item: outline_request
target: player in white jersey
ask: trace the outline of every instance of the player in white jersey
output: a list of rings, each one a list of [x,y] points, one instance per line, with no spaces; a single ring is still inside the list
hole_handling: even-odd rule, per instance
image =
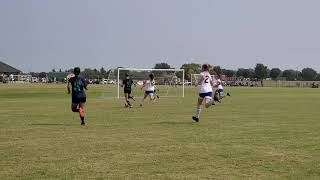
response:
[[[215,101],[217,99],[218,102],[221,102],[221,98],[222,99],[227,96],[225,94],[224,95],[224,90],[223,86],[225,79],[225,75],[221,74],[219,75],[219,79],[217,79],[216,83],[218,87],[217,88],[215,92],[215,99],[214,97]],[[228,92],[227,95],[228,96],[230,96],[230,95]]]
[[[201,110],[201,106],[205,101],[205,106],[206,108],[210,107],[213,103],[212,94],[213,96],[213,91],[212,86],[214,85],[213,80],[209,72],[209,71],[212,67],[212,65],[208,64],[203,64],[202,67],[202,72],[200,73],[201,77],[201,84],[198,101],[197,103],[196,112],[194,116],[192,118],[194,121],[199,122],[200,114]]]
[[[144,81],[143,87],[141,88],[142,90],[145,86],[146,88],[144,95],[144,96],[141,101],[140,105],[142,108],[144,100],[149,96],[150,100],[154,100],[155,86],[154,74],[152,72],[149,76],[149,80]]]

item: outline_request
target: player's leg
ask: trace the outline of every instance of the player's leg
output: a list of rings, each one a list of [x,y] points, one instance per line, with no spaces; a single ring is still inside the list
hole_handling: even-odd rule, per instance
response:
[[[157,99],[161,99],[160,98],[157,92],[158,92],[158,90],[154,90],[154,95]]]
[[[124,94],[125,100],[125,107],[128,107],[130,103],[128,100],[128,93],[125,92]]]
[[[209,95],[207,96],[205,96],[205,107],[208,108],[212,105],[214,104],[214,102],[212,96],[212,92],[207,94]]]
[[[133,99],[131,100],[135,101],[135,99],[131,94],[130,92],[128,95],[128,99]]]
[[[128,91],[126,99],[126,102],[129,107],[132,108],[132,106],[129,100],[130,95],[131,91]]]
[[[197,103],[196,110],[195,114],[192,118],[194,121],[199,122],[200,115],[201,111],[201,105],[203,104],[204,98],[205,97],[202,97],[201,93],[200,96],[198,99]]]
[[[85,120],[84,122],[85,116],[85,102],[81,102],[79,105],[79,113],[81,121],[81,125],[85,125]]]
[[[79,104],[77,103],[73,103],[72,102],[71,107],[72,112],[79,112]]]
[[[152,102],[153,101],[155,100],[154,93],[149,93],[148,96],[149,94],[149,98]]]
[[[214,94],[214,99],[213,97],[214,101],[220,102],[218,103],[221,103],[219,95],[218,89],[217,89]]]
[[[72,98],[71,108],[72,112],[79,112],[79,103],[77,98],[73,97]]]
[[[144,96],[141,100],[140,107],[142,107],[145,99],[148,97],[148,93],[146,91],[144,95]]]

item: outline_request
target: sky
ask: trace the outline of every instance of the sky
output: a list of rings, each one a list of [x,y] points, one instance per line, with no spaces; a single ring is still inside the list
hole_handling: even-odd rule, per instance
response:
[[[305,67],[311,67],[320,71],[320,0],[314,0],[0,0],[0,60],[26,72],[35,71],[49,71],[53,69],[67,69],[77,66],[95,68],[105,67],[106,69],[120,67],[151,68],[158,62],[165,62],[178,69],[185,63],[209,63],[231,69],[254,67],[256,63],[263,63],[270,68],[277,67],[284,69],[301,69]]]

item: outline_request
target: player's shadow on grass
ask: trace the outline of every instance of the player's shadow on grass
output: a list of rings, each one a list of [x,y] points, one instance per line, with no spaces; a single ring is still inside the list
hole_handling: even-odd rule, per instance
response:
[[[148,123],[152,125],[158,124],[156,125],[189,125],[192,124],[190,125],[195,124],[191,121],[189,122],[185,121],[181,122],[173,121],[163,121],[161,122],[160,122]]]
[[[47,123],[35,123],[33,124],[29,124],[32,126],[71,126],[74,124],[61,124],[49,123],[45,124]]]

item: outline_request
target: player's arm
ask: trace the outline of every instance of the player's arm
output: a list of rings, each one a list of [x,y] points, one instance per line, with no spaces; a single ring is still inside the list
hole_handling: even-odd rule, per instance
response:
[[[69,80],[68,78],[67,83],[67,91],[69,95],[71,92],[71,87],[70,89],[71,84]]]
[[[125,81],[123,79],[121,86],[122,88],[124,85]]]
[[[220,82],[213,79],[211,79],[210,83],[213,88],[214,88],[218,87],[219,83]]]
[[[143,85],[141,88],[141,91],[146,85],[146,80],[145,82],[144,80]]]
[[[88,87],[88,84],[86,80],[83,80],[84,82],[83,81],[84,85],[84,89],[87,90],[88,90],[87,85]]]

